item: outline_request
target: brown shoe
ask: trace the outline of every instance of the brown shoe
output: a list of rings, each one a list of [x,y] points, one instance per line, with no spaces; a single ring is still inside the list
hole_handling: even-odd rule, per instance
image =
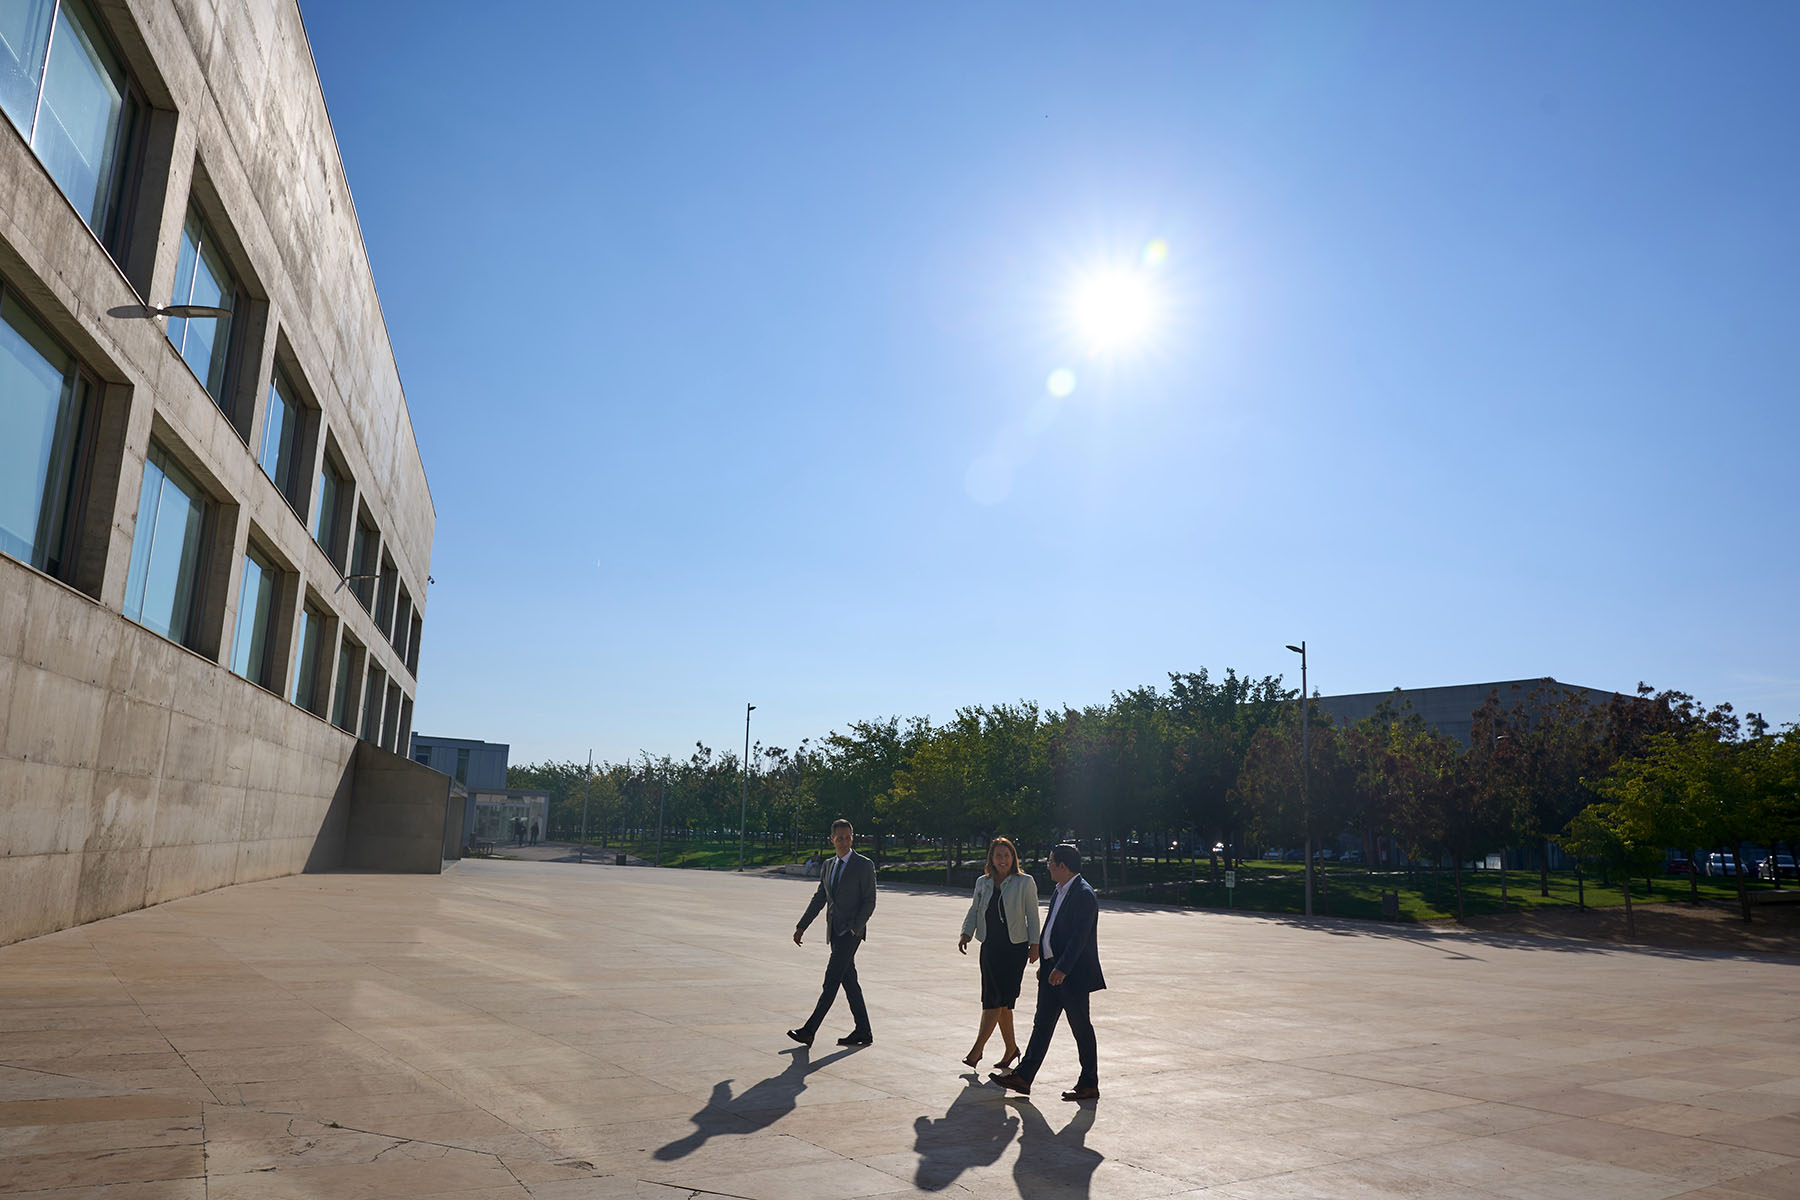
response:
[[[1030,1095],[1030,1082],[1014,1072],[990,1076],[990,1081],[1004,1088],[1012,1090],[1026,1096]]]
[[[1062,1099],[1066,1101],[1076,1101],[1094,1099],[1098,1099],[1100,1095],[1099,1089],[1095,1086],[1086,1086],[1062,1092]]]

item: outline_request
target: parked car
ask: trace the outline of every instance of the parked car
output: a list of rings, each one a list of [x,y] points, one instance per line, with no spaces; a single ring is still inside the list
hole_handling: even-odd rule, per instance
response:
[[[1364,861],[1364,852],[1360,849],[1352,849],[1340,855],[1338,861],[1345,863],[1360,863]]]
[[[1795,859],[1792,855],[1771,853],[1761,862],[1759,874],[1764,881],[1775,882],[1778,875],[1783,878],[1791,877],[1800,878],[1800,871],[1797,871]]]
[[[1732,877],[1738,874],[1738,864],[1735,855],[1731,853],[1712,852],[1708,857],[1705,875],[1716,877]]]
[[[1264,860],[1275,861],[1281,860],[1282,856],[1282,851],[1277,848],[1269,848],[1262,856]]]
[[[1290,849],[1282,851],[1281,855],[1282,861],[1287,861],[1296,862],[1303,861],[1303,855],[1300,849]]]
[[[1670,859],[1665,865],[1665,873],[1673,876],[1694,874],[1694,866],[1691,860],[1685,857],[1676,857]]]

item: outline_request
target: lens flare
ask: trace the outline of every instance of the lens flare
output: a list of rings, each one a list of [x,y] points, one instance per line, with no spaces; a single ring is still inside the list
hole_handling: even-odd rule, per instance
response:
[[[1074,392],[1077,382],[1074,372],[1066,367],[1059,367],[1051,372],[1046,381],[1046,391],[1053,397],[1060,399],[1066,398]]]
[[[1112,267],[1094,272],[1077,283],[1072,296],[1071,317],[1075,330],[1088,345],[1090,352],[1096,354],[1126,350],[1146,342],[1153,334],[1159,319],[1158,298],[1149,278],[1143,270]]]
[[[1141,257],[1144,265],[1151,268],[1161,267],[1167,260],[1170,253],[1170,248],[1167,242],[1160,238],[1151,240],[1144,248]]]

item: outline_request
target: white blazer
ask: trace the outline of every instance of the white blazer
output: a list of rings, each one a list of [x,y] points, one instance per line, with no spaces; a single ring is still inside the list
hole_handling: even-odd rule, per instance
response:
[[[1040,909],[1036,879],[1029,874],[1021,872],[1006,878],[1001,885],[1001,901],[1010,942],[1038,944],[1040,932]],[[966,936],[972,934],[979,942],[988,939],[987,911],[994,887],[993,879],[985,873],[976,880],[971,907],[964,919],[962,932]]]

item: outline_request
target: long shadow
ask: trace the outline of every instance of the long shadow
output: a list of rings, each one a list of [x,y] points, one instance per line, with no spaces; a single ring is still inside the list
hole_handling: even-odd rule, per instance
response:
[[[915,1121],[915,1150],[921,1158],[915,1172],[915,1186],[926,1191],[940,1191],[949,1186],[964,1170],[997,1162],[1018,1131],[1019,1119],[1003,1102],[993,1087],[983,1085],[978,1075],[967,1074],[969,1085],[941,1118],[935,1120],[922,1116]]]
[[[1016,1106],[1023,1117],[1019,1153],[1014,1165],[1014,1179],[1019,1194],[1037,1200],[1086,1200],[1090,1195],[1093,1175],[1106,1156],[1086,1146],[1085,1140],[1095,1121],[1096,1107],[1093,1101],[1084,1101],[1079,1104],[1072,1120],[1061,1131],[1053,1131],[1040,1111],[1027,1101]]]
[[[840,1050],[813,1061],[805,1047],[799,1047],[785,1052],[793,1056],[787,1068],[780,1074],[758,1081],[734,1097],[731,1089],[734,1079],[724,1079],[714,1085],[708,1101],[691,1119],[696,1127],[694,1131],[657,1149],[653,1156],[659,1161],[672,1161],[683,1157],[702,1147],[712,1136],[751,1133],[774,1124],[794,1110],[800,1093],[805,1091],[807,1075],[855,1052],[855,1048]]]

